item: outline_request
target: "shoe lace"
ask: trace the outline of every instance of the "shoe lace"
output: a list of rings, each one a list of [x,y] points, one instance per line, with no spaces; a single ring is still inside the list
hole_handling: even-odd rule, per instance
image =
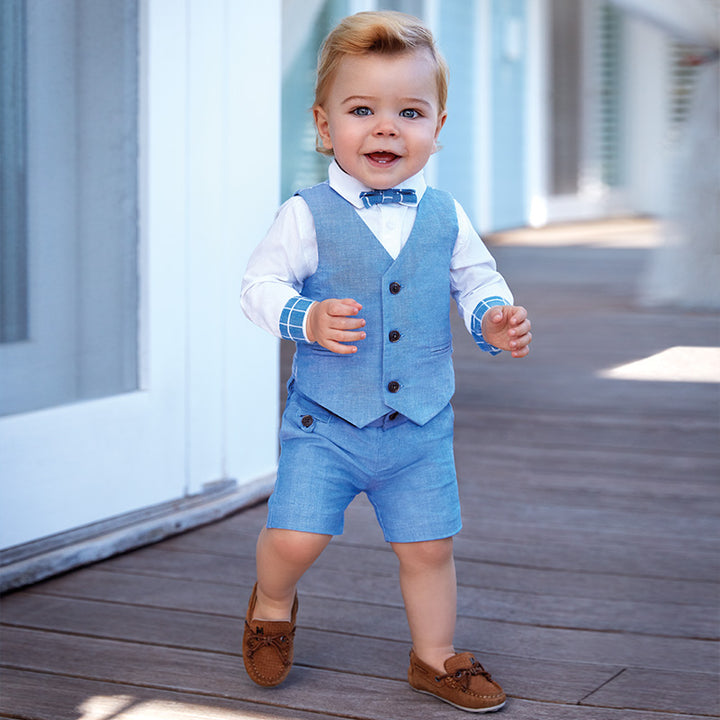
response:
[[[435,681],[440,682],[446,679],[451,679],[461,684],[464,689],[468,691],[472,677],[480,675],[489,681],[492,680],[490,673],[485,670],[481,663],[480,663],[473,658],[471,667],[466,668],[462,668],[452,673],[436,676]]]
[[[277,633],[265,634],[264,629],[260,627],[253,628],[248,625],[251,633],[247,639],[247,647],[251,654],[253,654],[263,647],[274,647],[281,655],[284,658],[288,648],[288,644],[295,631],[295,627],[288,633]]]

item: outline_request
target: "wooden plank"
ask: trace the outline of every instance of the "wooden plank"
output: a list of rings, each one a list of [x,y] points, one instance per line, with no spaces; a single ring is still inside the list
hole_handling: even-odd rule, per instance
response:
[[[487,466],[498,466],[513,470],[520,468],[540,468],[547,472],[553,470],[578,473],[588,472],[590,478],[599,473],[612,477],[642,477],[646,475],[672,482],[684,477],[709,481],[716,477],[720,464],[715,456],[696,453],[673,453],[668,455],[650,452],[616,449],[612,450],[587,444],[581,447],[542,447],[513,445],[511,452],[504,446],[491,447],[482,444],[482,439],[471,440],[460,433],[456,445],[463,454],[465,461],[473,463],[479,473]]]
[[[657,602],[648,606],[654,623],[661,628],[660,635],[680,635],[673,625],[675,618],[664,627],[658,618],[674,614],[684,618],[685,612],[683,605],[689,605],[689,612],[700,616],[702,624],[708,623],[712,632],[716,632],[717,627],[713,620],[717,607],[717,584],[701,584],[699,589],[688,583],[675,583],[670,585],[666,582],[613,576],[586,576],[573,573],[533,571],[524,567],[521,571],[502,566],[484,565],[476,571],[477,563],[460,561],[457,566],[460,586],[461,612],[491,619],[499,619],[488,606],[497,601],[494,591],[497,587],[518,590],[513,621],[528,622],[527,608],[539,603],[549,603],[561,606],[566,596],[593,600],[600,608],[601,618],[607,598],[636,599],[640,604],[629,606],[636,610],[651,597]],[[10,596],[5,600],[3,618],[5,623],[37,627],[36,612],[42,613],[45,606],[53,607],[54,602],[61,608],[66,601],[72,606],[73,599],[27,593],[20,596]],[[343,570],[341,553],[337,565],[331,562],[313,570],[302,582],[302,592],[323,593],[323,586],[331,589],[327,597],[340,596],[344,599],[363,600],[362,594],[350,589],[345,581],[337,583],[338,572]],[[49,627],[63,616],[56,610],[47,611]],[[235,612],[242,614],[244,599],[238,590]],[[391,575],[385,586],[392,594],[396,579]],[[583,615],[573,616],[565,625],[578,625]],[[148,620],[142,632],[153,629],[153,621]],[[84,618],[84,610],[78,610],[79,618],[87,621],[93,618]],[[191,617],[184,624],[192,631],[193,622]],[[704,603],[701,607],[697,603],[704,589]],[[401,600],[395,591],[393,600],[398,606]],[[386,594],[382,599],[387,603],[390,597]],[[336,590],[338,585],[344,590],[340,593]]]
[[[659,602],[563,597],[556,594],[547,596],[512,591],[460,587],[458,608],[460,613],[484,619],[556,627],[577,627],[581,629],[709,639],[717,639],[717,624],[704,606],[685,605],[681,614],[671,605]],[[306,591],[326,599],[337,599],[372,604],[381,599],[383,605],[403,607],[399,584],[394,576],[367,574],[363,568],[342,570],[341,574],[318,563],[304,576],[302,586]],[[82,596],[106,600],[113,598],[141,604],[165,606],[167,593],[162,594],[169,576],[155,574],[117,573],[106,579],[104,570],[95,568],[84,572],[85,581],[81,587]],[[239,581],[239,576],[210,583],[173,578],[171,589],[181,609],[236,615],[242,612],[242,603],[234,590],[227,587]],[[60,580],[45,587],[45,592],[67,594],[67,584]],[[212,591],[213,604],[208,603],[204,597]],[[220,597],[227,598],[222,607],[218,604]]]
[[[533,373],[533,383],[528,384],[528,377],[517,377],[508,372],[503,374],[495,372],[472,384],[468,383],[459,387],[453,401],[455,405],[468,404],[485,408],[490,415],[494,409],[514,407],[528,414],[538,411],[562,411],[568,409],[574,413],[612,413],[618,408],[628,407],[627,414],[678,416],[705,419],[713,418],[709,410],[704,410],[708,401],[708,390],[706,386],[698,384],[687,387],[681,384],[621,381],[597,378],[585,371],[579,371],[572,366],[557,366],[542,373]],[[523,386],[522,395],[513,396],[506,391],[506,387]],[[619,358],[607,364],[607,368],[623,363]],[[588,360],[576,357],[576,363],[583,364]],[[710,389],[711,400],[716,393]]]
[[[502,357],[488,360],[466,346],[467,342],[462,331],[455,335],[455,365],[458,378],[455,402],[459,407],[467,404],[488,409],[517,408],[525,412],[570,411],[577,413],[620,413],[629,416],[657,416],[713,419],[718,399],[718,386],[698,383],[636,382],[598,377],[600,371],[648,356],[678,344],[705,345],[710,332],[717,334],[717,326],[699,327],[695,340],[687,333],[684,342],[678,339],[669,317],[659,317],[659,325],[667,323],[666,328],[644,328],[638,333],[637,321],[625,322],[622,315],[592,313],[588,316],[566,315],[550,321],[543,313],[543,307],[530,308],[535,312],[533,349],[528,359],[521,364]],[[602,348],[603,338],[597,333],[606,325],[614,326],[614,336],[606,340],[613,349]],[[642,346],[642,338],[657,330],[657,336]],[[572,344],[564,339],[573,335]]]
[[[483,406],[467,402],[463,384],[455,401],[456,438],[481,441],[491,448],[497,443],[505,443],[509,439],[523,446],[543,447],[548,443],[556,447],[581,447],[591,442],[593,446],[611,449],[659,450],[664,456],[673,447],[684,453],[697,452],[717,456],[717,418],[711,417],[656,416],[644,413],[640,416],[631,416],[615,413],[596,412],[592,414],[574,412],[570,409],[555,411],[534,410],[531,414],[509,408],[493,408],[491,412]]]
[[[463,646],[481,654],[488,667],[515,688],[523,688],[528,681],[541,688],[545,683],[550,693],[557,692],[560,677],[575,678],[576,670],[621,660],[628,664],[655,664],[654,654],[673,653],[670,664],[682,670],[689,657],[696,669],[714,660],[713,643],[706,643],[704,650],[693,643],[668,643],[650,638],[582,632],[520,629],[509,629],[501,625],[461,617],[457,637]],[[195,613],[39,596],[25,596],[22,603],[12,603],[3,611],[4,622],[28,628],[45,628],[75,636],[85,634],[101,638],[114,638],[181,648],[226,653],[238,653],[242,619]],[[355,608],[362,613],[363,604],[322,603],[316,612],[308,604],[317,602],[314,598],[302,595],[298,653],[307,663],[324,665],[320,657],[347,669],[348,661],[341,658],[346,651],[353,658],[369,658],[369,666],[390,676],[398,669],[387,665],[389,657],[405,657],[409,643],[401,609],[389,614],[385,609],[365,608],[366,622],[354,622],[347,609]],[[550,682],[545,682],[546,665],[565,661],[571,663]],[[352,633],[354,637],[339,647],[340,656],[333,652],[337,644],[332,632]],[[544,696],[517,689],[520,695],[537,699]],[[383,646],[398,643],[395,651]],[[361,637],[375,632],[377,638]],[[515,642],[527,643],[524,648]]]
[[[693,548],[715,554],[720,550],[720,535],[718,531],[718,518],[709,514],[684,515],[673,515],[672,510],[666,507],[662,512],[651,512],[644,510],[628,511],[599,507],[574,507],[532,503],[532,498],[517,497],[511,498],[486,497],[482,491],[486,481],[476,482],[460,478],[460,499],[465,513],[473,515],[474,526],[490,522],[498,524],[515,525],[519,528],[550,529],[555,535],[576,537],[584,533],[607,536],[610,540],[615,537],[656,548],[687,548],[687,542],[693,541]],[[354,502],[349,506],[346,518],[363,512],[366,521],[373,521],[374,515],[372,509],[363,500],[362,504]]]
[[[720,717],[720,694],[718,684],[717,667],[709,667],[707,672],[683,676],[679,676],[671,672],[658,672],[632,668],[628,668],[583,700],[581,704],[602,707],[627,707],[659,709],[660,702],[670,710],[682,711],[689,714],[716,717]]]
[[[93,679],[216,694],[220,689],[215,686],[187,686],[189,668],[209,668],[222,687],[234,684],[227,678],[241,675],[245,679],[242,663],[237,660],[239,647],[232,653],[221,653],[113,640],[69,636],[23,629],[9,629],[4,636],[4,664],[21,669],[71,675]],[[403,642],[333,635],[324,631],[302,629],[298,633],[295,667],[337,671],[358,676],[377,677],[404,682],[407,676],[408,644]],[[617,674],[621,668],[594,664],[575,664],[547,661],[540,666],[534,661],[486,653],[481,656],[484,664],[512,695],[538,700],[576,703]]]
[[[574,629],[534,627],[517,624],[505,624],[460,616],[457,625],[456,637],[460,646],[468,648],[479,648],[478,652],[491,652],[537,658],[540,662],[546,659],[571,662],[643,667],[671,671],[675,669],[691,672],[704,672],[717,661],[717,642],[678,638],[665,638],[626,633],[597,632]]]
[[[240,700],[258,701],[267,696],[269,690],[256,687],[245,675],[239,657],[130,643],[61,636],[56,634],[17,630],[9,632],[4,640],[7,656],[5,663],[19,669],[52,673],[133,686],[158,688],[215,697],[229,697]],[[397,680],[375,671],[376,655],[369,657],[360,669],[353,669],[358,659],[353,651],[358,644],[356,638],[345,638],[346,649],[341,653],[353,674],[332,672],[303,664],[300,657],[287,682],[272,693],[281,704],[302,709],[333,710],[340,697],[344,696],[342,707],[350,717],[383,717],[382,712],[393,711],[392,697],[405,695],[403,705],[415,704],[404,674],[406,660],[393,675]],[[560,688],[558,673],[567,668],[556,667],[536,668],[535,689],[548,696],[549,683]],[[575,688],[575,696],[564,701],[552,690],[551,701],[575,705],[593,689],[586,671],[582,682]],[[618,669],[596,668],[594,683],[599,686],[618,674]],[[677,672],[677,682],[698,683],[695,674]],[[424,704],[429,711],[445,706],[421,701],[415,710],[425,716]],[[663,711],[674,710],[667,697],[662,696]],[[20,667],[14,661],[16,654],[24,659]],[[359,670],[373,670],[365,674]],[[632,703],[624,707],[634,709]]]
[[[84,636],[94,639],[119,640],[183,649],[238,655],[240,648],[239,640],[242,629],[240,621],[194,613],[171,612],[148,608],[133,608],[121,605],[54,598],[35,597],[12,609],[4,621],[9,625],[22,625],[21,630],[50,630],[55,634],[64,633],[76,639],[68,641],[71,647],[81,649],[77,638]],[[598,664],[535,660],[486,652],[481,655],[483,663],[516,695],[527,698],[573,702],[583,697],[615,674],[620,668]],[[297,663],[321,668],[379,675],[400,680],[404,679],[409,645],[407,640],[338,635],[328,631],[301,626],[298,632]],[[29,647],[22,646],[16,654],[4,654],[4,662],[28,668],[37,652],[29,642]],[[37,648],[46,648],[48,643],[44,642]],[[6,626],[3,634],[12,630]]]
[[[255,557],[246,555],[234,555],[196,552],[168,551],[160,545],[146,548],[134,553],[128,554],[111,559],[104,563],[100,569],[104,572],[125,572],[173,578],[191,578],[196,582],[240,583],[255,574]]]
[[[28,673],[6,670],[0,675],[4,691],[0,706],[9,708],[7,718],[31,718],[35,720],[77,720],[81,712],[84,720],[106,720],[111,717],[120,720],[246,720],[270,720],[275,717],[302,720],[349,717],[344,711],[348,704],[341,699],[327,712],[307,712],[278,704],[286,700],[288,693],[269,690],[260,701],[254,702],[176,692],[37,673]],[[502,716],[518,720],[692,720],[690,715],[603,709],[511,699]],[[428,720],[450,720],[458,717],[458,711],[432,699],[406,691],[379,703],[381,714],[370,714],[361,706],[353,717],[359,720],[369,719],[390,720],[412,717]],[[42,686],[43,692],[38,695],[37,688]]]
[[[688,426],[697,431],[690,437],[677,429],[673,419],[663,419],[663,423],[649,430],[645,424],[648,417],[653,417],[653,412],[634,418],[619,417],[598,411],[605,421],[617,427],[609,428],[591,424],[586,426],[576,416],[576,411],[554,410],[552,419],[548,414],[529,409],[518,409],[513,416],[508,410],[481,405],[465,407],[453,401],[455,412],[455,437],[456,448],[471,450],[481,448],[488,457],[501,457],[514,453],[516,449],[525,453],[535,450],[543,459],[568,460],[574,456],[563,457],[562,451],[576,451],[591,450],[630,457],[648,455],[670,461],[675,454],[687,461],[695,457],[717,465],[719,452],[714,441],[718,430],[714,418],[699,420],[688,419]],[[658,463],[659,477],[667,477],[663,463]],[[495,416],[500,412],[504,413],[498,421]],[[618,467],[613,470],[619,473],[624,468]],[[536,462],[534,467],[543,467]],[[670,438],[677,434],[675,441]]]
[[[691,477],[678,482],[676,478],[669,480],[641,474],[620,476],[603,473],[593,468],[582,470],[551,470],[537,464],[519,465],[510,472],[503,460],[487,462],[479,461],[462,451],[455,453],[460,481],[463,486],[465,503],[498,499],[530,505],[550,505],[559,507],[598,508],[616,509],[621,511],[667,513],[670,507],[676,514],[720,515],[720,501],[716,477],[705,481]],[[215,537],[228,533],[239,536],[233,542],[245,544],[254,551],[254,543],[265,518],[265,505],[260,517],[243,519],[242,513],[233,517],[234,524],[222,524],[219,532],[202,534],[216,525],[209,526],[196,533],[190,533],[177,538],[178,544],[196,537]]]
[[[594,508],[602,507],[613,510],[634,511],[667,512],[668,507],[673,507],[676,513],[695,515],[720,514],[720,510],[716,482],[685,481],[681,484],[639,476],[619,478],[596,472],[559,471],[540,468],[522,468],[509,472],[498,463],[479,471],[478,466],[459,455],[456,461],[461,484],[477,491],[470,496],[471,501],[495,499],[561,507]],[[488,477],[501,478],[500,482],[487,482]]]
[[[206,552],[219,555],[227,555],[231,557],[242,556],[254,558],[257,539],[261,525],[255,527],[255,523],[249,523],[247,532],[236,531],[231,525],[226,532],[206,532],[217,525],[207,526],[199,530],[163,542],[162,547],[167,550],[191,551]]]
[[[536,505],[530,506],[522,502],[494,499],[492,504],[465,502],[466,506],[485,521],[501,519],[502,523],[552,529],[556,535],[580,536],[584,533],[606,536],[610,539],[619,536],[623,539],[665,549],[681,547],[686,549],[689,542],[700,551],[716,554],[720,551],[720,539],[717,535],[717,518],[708,515],[674,516],[669,509],[663,513],[651,513],[646,511],[632,512],[604,509],[577,508]],[[461,498],[466,497],[465,486],[461,483],[460,488]]]
[[[460,587],[458,594],[458,612],[465,616],[548,627],[581,629],[623,633],[624,632],[656,636],[717,640],[720,630],[715,612],[709,612],[707,607],[684,605],[681,612],[673,605],[661,602],[634,602],[619,600],[580,598],[533,594]]]
[[[145,687],[134,686],[42,673],[0,668],[0,711],[8,714],[2,718],[43,720],[141,720],[272,720],[276,718],[291,720],[318,720],[319,715],[279,706],[269,701],[255,703],[218,696],[211,697]]]
[[[682,612],[682,605],[700,606],[708,610],[717,608],[720,587],[718,583],[698,581],[692,582],[609,573],[595,573],[561,570],[547,570],[480,562],[460,556],[456,560],[458,580],[461,585],[479,589],[503,589],[541,595],[558,595],[566,597],[594,598],[598,600],[611,599],[620,599],[646,602],[650,600],[674,606],[677,612]]]
[[[534,656],[550,659],[662,668],[678,667],[692,671],[703,671],[715,656],[715,643],[694,639],[655,637],[632,633],[611,633],[599,631],[543,628],[510,622],[460,616],[457,626],[467,628],[469,640],[460,631],[457,636],[462,646],[482,648],[495,652],[523,656],[531,646]],[[71,577],[48,582],[43,592],[70,597],[74,595],[104,601],[220,615],[235,619],[243,616],[250,585],[241,591],[235,586],[108,573],[87,569],[76,573]],[[408,636],[404,610],[388,583],[381,584],[372,602],[331,599],[313,594],[312,587],[303,581],[298,622],[306,627],[406,641]],[[524,652],[515,642],[522,637],[527,644]],[[573,638],[575,642],[566,645],[565,638]]]
[[[109,602],[22,593],[8,599],[3,605],[0,638],[12,627],[52,631],[68,635],[123,640],[182,648],[229,653],[238,652],[242,627],[242,617],[231,618],[203,613],[138,606]]]
[[[472,558],[455,557],[460,585],[481,589],[517,591],[530,594],[602,599],[617,599],[641,602],[658,602],[715,608],[720,591],[720,583],[706,582],[689,583],[681,581],[597,573],[599,574],[525,568],[519,569],[508,566],[477,561]],[[192,577],[195,581],[244,583],[254,575],[254,559],[194,551],[167,550],[163,543],[102,563],[102,571],[120,571],[176,578]],[[363,576],[375,575],[390,578],[389,583],[398,577],[398,564],[396,556],[386,548],[350,547],[335,539],[324,552],[313,571],[329,573],[345,572],[349,567],[363,567]]]
[[[526,532],[528,540],[580,543],[588,546],[607,543],[610,547],[618,543],[625,544],[627,551],[644,555],[653,551],[672,552],[683,550],[687,556],[689,547],[700,556],[718,554],[720,541],[712,535],[703,536],[680,532],[682,521],[676,524],[677,533],[661,534],[662,516],[648,517],[639,512],[635,520],[637,531],[631,523],[623,530],[622,522],[633,523],[632,513],[623,518],[621,513],[615,514],[566,508],[555,508],[539,505],[532,507],[523,504],[492,500],[483,504],[466,502],[464,510],[472,520],[464,529],[466,536],[475,535],[482,537],[495,533],[502,538],[511,533],[518,537]],[[709,576],[717,578],[716,566],[713,562],[708,570]],[[461,503],[465,494],[462,484],[460,489]],[[567,523],[561,522],[564,514],[568,516]],[[689,517],[684,520],[690,524],[693,519]]]
[[[627,583],[631,574],[636,573],[639,581],[663,582],[666,573],[670,585],[688,587],[677,579],[698,580],[691,592],[701,597],[712,596],[716,587],[703,581],[714,576],[716,540],[694,542],[694,555],[688,555],[687,543],[680,541],[680,548],[670,546],[667,538],[619,538],[591,533],[565,533],[562,529],[552,528],[547,534],[536,527],[527,527],[531,521],[522,516],[522,525],[499,526],[495,520],[476,517],[471,504],[466,510],[466,527],[456,543],[456,556],[462,559],[481,561],[493,566],[523,567],[540,572],[556,570],[561,573],[571,571],[583,576],[598,574],[618,577],[620,583]],[[361,553],[367,548],[357,548],[358,541],[372,547],[385,548],[368,507],[356,502],[348,511],[348,529],[346,535],[335,539],[319,563],[324,563],[335,547],[344,546]],[[241,520],[233,518],[234,525],[205,534],[205,529],[162,544],[162,548],[188,548],[231,554],[239,547],[234,535],[236,527],[242,527]],[[357,562],[372,571],[378,561],[361,554]],[[709,556],[696,552],[704,543]],[[363,516],[361,526],[357,514],[370,513],[369,519]],[[247,553],[254,549],[254,536],[251,545],[247,547]],[[642,543],[647,545],[639,552]]]
[[[409,717],[442,718],[457,717],[456,711],[430,698],[412,693],[404,678],[398,681],[378,677],[343,674],[296,665],[284,686],[271,690],[256,687],[243,675],[238,659],[168,650],[99,641],[81,642],[79,646],[64,648],[50,639],[50,655],[63,665],[63,671],[58,673],[43,671],[49,686],[55,689],[70,680],[85,685],[101,683],[110,688],[111,696],[121,695],[134,699],[147,694],[148,688],[154,693],[180,692],[186,696],[202,697],[205,707],[210,706],[219,698],[237,700],[246,703],[269,703],[295,709],[329,713],[343,717],[388,719]],[[626,717],[607,710],[590,707],[580,709],[577,703],[563,703],[556,697],[551,701],[555,716],[543,712],[543,703],[512,699],[508,708],[516,718],[529,717],[527,710],[532,706],[538,717],[599,718]],[[12,668],[19,670],[38,679],[38,671],[25,668]],[[92,695],[85,694],[84,698],[99,697],[95,689]],[[664,702],[664,718],[671,708]],[[37,638],[25,638],[26,642],[37,642]],[[577,714],[571,715],[564,713],[571,708]],[[630,713],[633,707],[626,707],[622,712]],[[638,717],[658,717],[652,713]],[[1,707],[12,701],[5,698]],[[109,679],[101,680],[102,675],[110,675]],[[678,680],[688,680],[683,673]],[[153,712],[161,709],[154,705]]]
[[[685,637],[709,640],[718,639],[718,627],[714,612],[708,612],[708,607],[696,605],[684,605],[681,614],[676,607],[659,599],[653,602],[648,599],[643,602],[618,599],[579,598],[555,593],[544,595],[533,593],[470,587],[460,585],[458,593],[458,612],[462,615],[493,621],[518,622],[529,625],[644,634],[671,637]],[[356,573],[327,569],[320,563],[307,573],[303,587],[315,595],[370,604],[380,597],[383,603],[402,607],[402,600],[396,581],[382,579],[378,582],[361,572]]]
[[[456,540],[457,554],[462,557],[475,557],[481,560],[506,564],[522,567],[617,574],[640,577],[707,582],[711,577],[717,577],[717,556],[712,553],[701,553],[678,550],[633,549],[632,543],[606,539],[600,533],[594,536],[590,533],[579,534],[575,539],[569,538],[562,541],[548,538],[548,534],[527,531],[523,537],[513,532],[513,527],[493,528],[496,532],[492,533],[485,527],[485,537],[479,534],[471,536],[471,525],[467,522],[465,531]]]
[[[553,524],[537,525],[530,518],[523,522],[520,515],[512,522],[495,519],[503,514],[489,502],[481,513],[475,514],[472,508],[464,508],[464,528],[455,540],[456,556],[480,561],[540,569],[579,571],[705,582],[720,577],[720,560],[714,539],[675,540],[657,535],[637,535],[633,533],[609,532],[590,523],[583,527],[564,528],[562,522],[562,513],[558,510]],[[339,542],[369,546],[381,540],[376,524],[368,520],[368,510],[352,505],[348,508],[345,534]],[[531,516],[532,507],[523,511]]]

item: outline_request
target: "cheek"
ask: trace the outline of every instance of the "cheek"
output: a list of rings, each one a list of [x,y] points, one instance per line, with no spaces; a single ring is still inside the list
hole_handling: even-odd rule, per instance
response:
[[[335,151],[345,152],[349,152],[354,150],[358,143],[355,133],[353,133],[352,128],[347,128],[341,124],[338,126],[334,127],[331,136],[332,141]]]
[[[431,133],[424,133],[416,135],[412,140],[412,146],[417,153],[421,155],[430,154],[434,152],[437,148],[435,136]]]

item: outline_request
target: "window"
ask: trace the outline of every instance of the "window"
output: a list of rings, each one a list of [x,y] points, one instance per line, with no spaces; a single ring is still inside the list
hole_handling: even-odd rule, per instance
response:
[[[549,6],[551,33],[549,82],[551,89],[550,105],[551,195],[577,195],[589,189],[605,191],[622,185],[622,123],[623,109],[621,103],[623,85],[622,14],[616,7],[605,1],[586,6],[574,0],[552,0]]]
[[[326,179],[329,159],[315,151],[316,132],[311,107],[314,100],[314,93],[317,57],[323,39],[339,20],[349,12],[347,0],[315,0],[311,2],[285,4],[283,16],[282,155],[281,201],[285,201],[299,189],[313,185]]]
[[[668,101],[668,107],[670,135],[669,140],[671,144],[677,142],[690,111],[697,72],[697,67],[686,59],[696,53],[696,47],[672,41],[669,55],[670,95]]]
[[[25,72],[26,68],[25,45],[25,6],[23,0],[7,0],[0,4],[0,257],[0,343],[18,342],[27,339],[27,249],[26,220],[26,151]]]
[[[599,26],[599,43],[600,55],[598,62],[600,94],[599,113],[599,152],[600,180],[604,187],[619,187],[623,181],[621,165],[622,153],[622,133],[621,120],[624,112],[621,104],[622,94],[622,71],[624,60],[622,42],[622,15],[618,8],[609,4],[604,4],[600,7]]]
[[[581,54],[581,5],[574,0],[554,0],[550,3],[551,23],[551,66],[549,77],[551,88],[551,194],[573,194],[578,192],[581,167],[582,140],[581,75],[582,71]]]
[[[137,387],[137,256],[138,222],[137,161],[138,75],[137,4],[136,0],[4,0],[0,5],[2,88],[0,99],[2,182],[0,190],[0,304],[0,414],[16,413],[130,391]]]

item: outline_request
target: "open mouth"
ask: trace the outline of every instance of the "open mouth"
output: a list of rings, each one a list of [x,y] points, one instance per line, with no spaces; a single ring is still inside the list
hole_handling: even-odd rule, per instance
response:
[[[379,151],[381,152],[376,152],[368,153],[366,156],[373,162],[380,165],[386,165],[391,163],[395,160],[401,157],[391,152]]]

